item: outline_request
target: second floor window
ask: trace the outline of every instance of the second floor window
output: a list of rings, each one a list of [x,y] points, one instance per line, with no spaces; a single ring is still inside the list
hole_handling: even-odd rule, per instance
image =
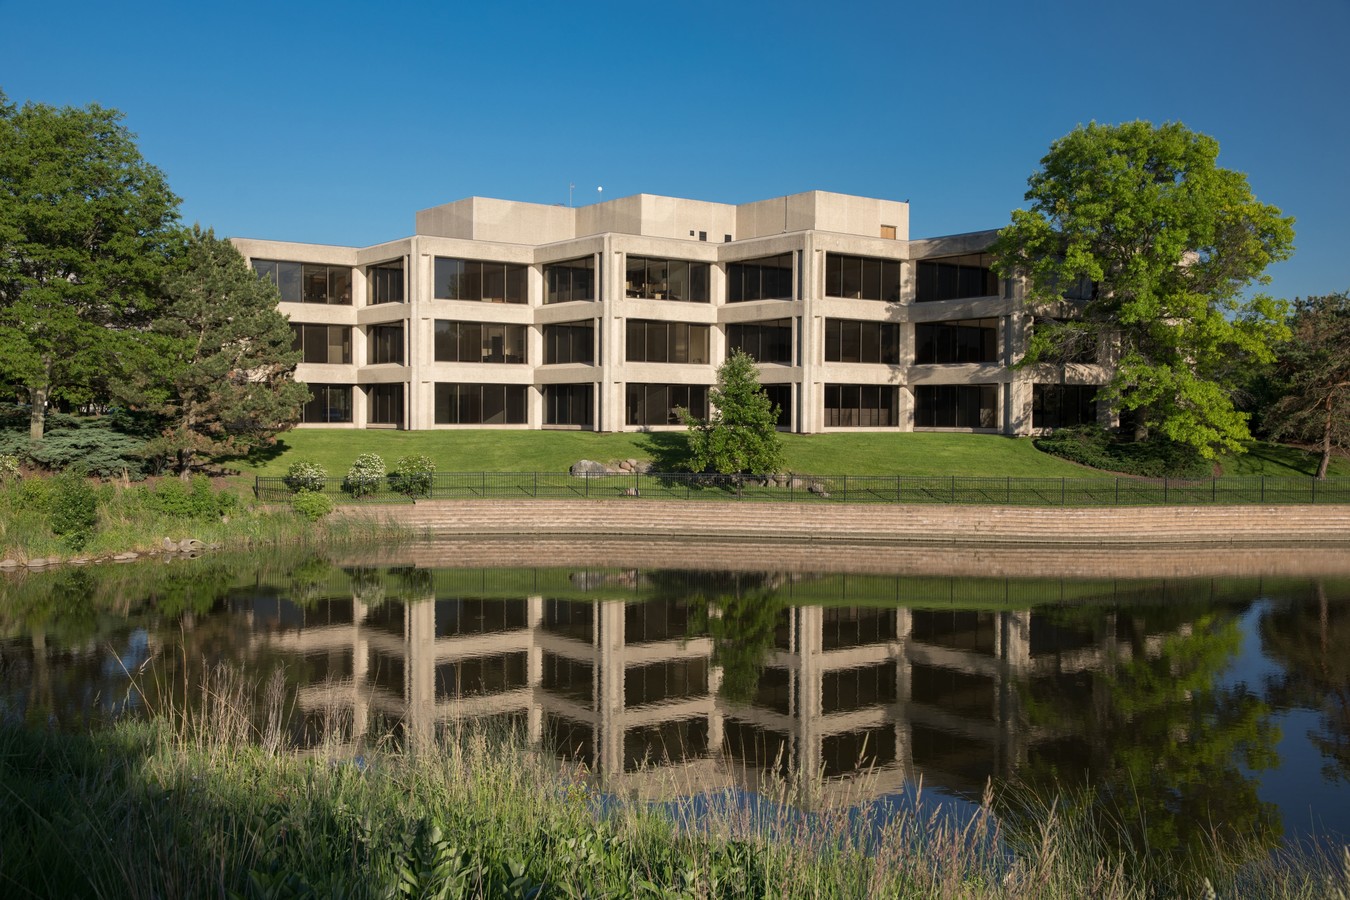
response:
[[[853,320],[827,319],[824,360],[831,362],[899,364],[899,327],[898,323]]]
[[[402,324],[374,325],[368,328],[368,364],[402,364],[404,360],[404,329]]]
[[[498,363],[519,364],[527,362],[527,325],[436,320],[434,336],[434,359],[439,362]]]
[[[915,364],[993,363],[998,361],[998,318],[919,323],[915,327]]]
[[[592,321],[573,323],[543,326],[544,364],[558,364],[577,363],[590,365],[594,363],[595,328]]]
[[[626,334],[626,360],[630,362],[647,362],[707,364],[709,356],[709,326],[689,323],[630,319],[627,323]]]
[[[544,267],[546,304],[574,301],[588,301],[596,299],[595,257],[585,257],[579,259],[549,264]]]
[[[351,339],[351,328],[347,326],[291,323],[294,349],[301,351],[303,362],[322,364],[350,364],[352,360]]]

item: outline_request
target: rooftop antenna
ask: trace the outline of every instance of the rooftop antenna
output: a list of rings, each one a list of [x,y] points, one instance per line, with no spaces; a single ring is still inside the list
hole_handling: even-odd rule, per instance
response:
[[[575,187],[575,183],[569,183],[569,189],[568,208],[572,207],[573,203],[573,192]]]

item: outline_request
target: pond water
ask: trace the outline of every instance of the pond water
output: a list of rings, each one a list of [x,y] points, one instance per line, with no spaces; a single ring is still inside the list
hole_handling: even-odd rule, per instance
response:
[[[1152,846],[1177,848],[1204,841],[1212,828],[1274,843],[1311,837],[1350,840],[1350,575],[1337,566],[1226,577],[1151,574],[1147,557],[1115,564],[1115,575],[1069,578],[1035,564],[1036,575],[1016,574],[1018,556],[898,558],[891,572],[874,551],[865,571],[776,565],[745,552],[734,571],[709,554],[709,571],[654,563],[559,554],[511,545],[489,554],[402,551],[206,558],[80,569],[0,579],[0,720],[11,726],[80,728],[156,708],[194,709],[206,670],[226,663],[260,684],[280,670],[293,708],[291,733],[299,744],[334,740],[354,753],[372,739],[413,745],[467,722],[500,722],[621,789],[659,797],[726,786],[752,796],[765,781],[797,770],[821,776],[802,804],[819,809],[910,795],[921,782],[925,795],[977,801],[988,784],[1026,786],[1042,797],[1083,788],[1146,828]],[[538,565],[486,565],[532,553]]]

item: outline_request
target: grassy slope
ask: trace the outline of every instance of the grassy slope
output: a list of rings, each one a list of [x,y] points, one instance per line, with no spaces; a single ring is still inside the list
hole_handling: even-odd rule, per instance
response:
[[[400,454],[424,453],[432,458],[438,471],[517,471],[562,472],[578,459],[589,458],[605,462],[629,457],[673,465],[682,455],[684,436],[679,433],[642,434],[634,433],[605,434],[586,432],[471,430],[403,432],[375,430],[299,429],[284,433],[264,459],[228,461],[245,475],[281,475],[294,460],[306,459],[322,463],[332,475],[344,474],[359,452],[378,452],[391,467]],[[1029,440],[986,435],[926,433],[861,433],[820,435],[783,435],[787,471],[810,474],[967,475],[1052,477],[1082,477],[1092,471],[1038,452]]]

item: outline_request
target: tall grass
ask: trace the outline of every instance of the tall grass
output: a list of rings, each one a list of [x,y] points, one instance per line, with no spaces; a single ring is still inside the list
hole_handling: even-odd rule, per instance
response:
[[[0,485],[0,558],[101,557],[125,551],[149,552],[162,549],[165,537],[177,542],[189,538],[220,547],[243,549],[261,546],[339,544],[371,539],[398,540],[409,536],[395,526],[334,518],[314,524],[284,507],[257,504],[227,491],[216,492],[208,487],[198,497],[210,498],[196,504],[168,502],[166,494],[182,499],[177,479],[161,481],[156,485],[113,482],[95,483],[96,517],[90,529],[75,540],[53,527],[53,510],[58,502],[54,479],[34,476]]]
[[[1350,895],[1350,860],[1330,860],[1304,851],[1248,862],[1228,851],[1195,873],[1181,872],[1161,887],[1147,859],[1122,851],[1091,817],[1067,816],[1058,805],[1028,806],[1002,822],[989,795],[974,815],[959,817],[916,805],[893,815],[874,803],[801,813],[818,784],[794,776],[770,781],[753,808],[736,792],[705,792],[698,784],[671,784],[673,794],[703,795],[697,819],[687,807],[648,804],[624,793],[623,778],[602,785],[577,763],[564,763],[501,728],[451,727],[424,743],[405,737],[354,742],[351,721],[337,721],[308,754],[292,750],[280,676],[250,685],[237,673],[214,670],[203,679],[198,713],[161,709],[150,719],[83,736],[0,726],[0,891],[7,896],[452,897],[1143,897],[1175,892],[1193,896],[1336,897]]]

